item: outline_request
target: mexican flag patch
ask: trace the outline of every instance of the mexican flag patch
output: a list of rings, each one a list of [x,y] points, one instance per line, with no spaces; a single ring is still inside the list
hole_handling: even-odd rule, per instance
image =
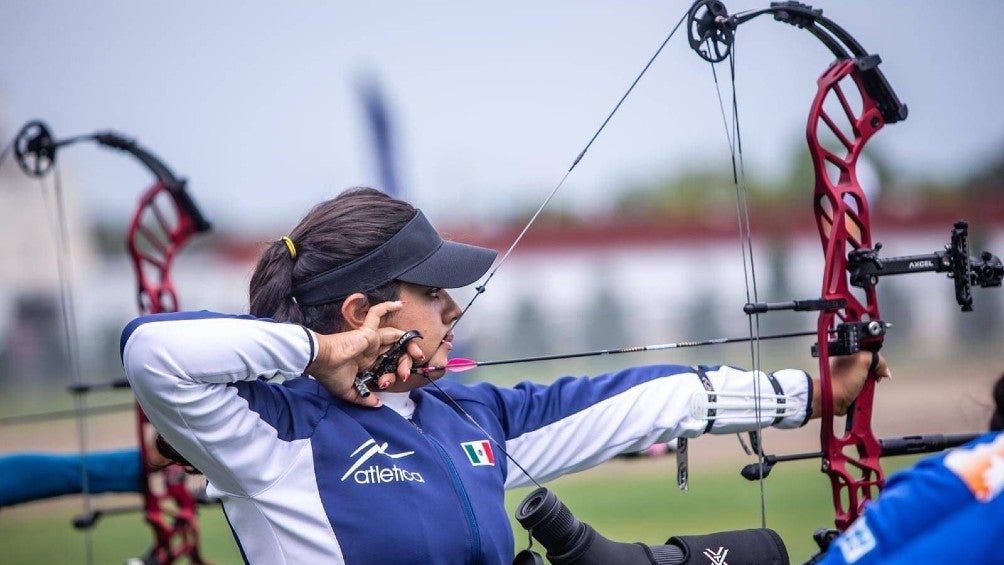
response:
[[[481,440],[479,441],[465,442],[460,444],[462,448],[465,452],[473,466],[494,465],[495,461],[494,455],[489,440]]]

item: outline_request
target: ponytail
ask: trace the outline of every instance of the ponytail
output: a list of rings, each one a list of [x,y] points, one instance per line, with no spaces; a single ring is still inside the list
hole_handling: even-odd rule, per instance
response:
[[[253,272],[249,287],[250,312],[253,316],[301,324],[320,333],[332,333],[346,329],[341,313],[342,299],[333,302],[309,306],[298,304],[293,294],[294,284],[348,262],[369,252],[393,237],[417,212],[411,205],[371,188],[354,188],[315,206],[286,237],[276,240],[266,246]],[[373,304],[399,298],[399,283],[393,282],[375,288],[358,289]]]

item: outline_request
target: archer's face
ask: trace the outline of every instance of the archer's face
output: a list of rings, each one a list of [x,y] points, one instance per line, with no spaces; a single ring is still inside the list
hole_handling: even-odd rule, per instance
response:
[[[425,365],[444,365],[447,360],[453,336],[447,334],[449,327],[460,313],[460,308],[445,290],[401,282],[400,300],[405,303],[402,309],[386,318],[386,324],[405,331],[418,330],[423,337],[417,341],[426,357]],[[414,374],[406,383],[399,381],[387,390],[394,391],[407,391],[426,383],[426,377]],[[428,376],[435,378],[443,375],[434,373]],[[446,341],[440,347],[440,342],[445,337]]]

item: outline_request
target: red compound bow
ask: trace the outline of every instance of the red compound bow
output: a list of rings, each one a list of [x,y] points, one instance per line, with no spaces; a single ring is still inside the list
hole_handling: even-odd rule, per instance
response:
[[[879,351],[889,325],[881,318],[875,287],[881,276],[931,271],[946,272],[954,280],[957,300],[963,311],[972,310],[971,286],[1000,286],[1004,270],[999,259],[986,252],[979,259],[968,256],[968,224],[956,222],[946,250],[926,255],[879,258],[881,244],[873,243],[868,201],[857,176],[858,161],[866,144],[883,126],[905,120],[908,113],[879,68],[880,56],[868,53],[853,37],[817,10],[796,2],[775,2],[768,8],[730,16],[722,2],[715,0],[698,0],[687,15],[691,46],[707,61],[717,63],[729,57],[738,26],[764,14],[814,34],[837,58],[818,80],[818,92],[810,107],[806,135],[815,173],[813,208],[825,258],[820,298],[779,303],[749,303],[744,310],[752,316],[775,310],[819,311],[817,341],[811,352],[819,359],[822,406],[820,438],[821,449],[819,453],[765,457],[763,462],[743,470],[748,479],[762,479],[777,461],[822,457],[822,471],[831,478],[836,530],[817,532],[817,541],[824,547],[859,516],[865,504],[877,495],[884,482],[880,456],[940,450],[971,438],[971,433],[949,438],[937,435],[885,440],[876,439],[871,424],[876,376],[871,374],[848,414],[843,433],[834,430],[833,395],[829,361],[831,356],[849,355],[862,350]]]
[[[177,178],[163,162],[133,141],[113,132],[103,132],[56,141],[43,122],[33,121],[24,126],[15,140],[14,151],[17,162],[25,173],[34,177],[42,177],[53,167],[57,148],[76,142],[90,140],[107,147],[124,151],[137,159],[155,175],[156,181],[141,197],[128,229],[126,243],[135,268],[138,305],[142,314],[178,311],[177,293],[171,275],[173,260],[191,236],[210,231],[210,225],[185,189],[185,180]],[[147,441],[148,420],[137,403],[136,410],[138,441],[141,460],[141,489],[145,519],[154,531],[153,545],[143,557],[143,562],[153,565],[171,564],[184,557],[194,564],[205,563],[200,555],[196,509],[198,500],[186,486],[186,472],[178,465],[158,466],[153,464]],[[78,528],[91,528],[103,514],[133,510],[132,509],[91,510],[73,521]],[[70,390],[78,394],[99,388],[119,388],[129,386],[124,380],[109,383],[75,384]]]

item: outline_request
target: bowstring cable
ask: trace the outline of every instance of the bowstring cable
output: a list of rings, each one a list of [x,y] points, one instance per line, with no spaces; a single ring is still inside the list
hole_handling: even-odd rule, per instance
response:
[[[753,293],[753,302],[759,302],[758,287],[752,241],[752,223],[750,215],[749,192],[744,162],[736,87],[735,56],[735,48],[734,43],[730,58],[730,69],[732,89],[732,101],[734,126],[733,131],[735,137],[739,162],[739,180],[742,186],[742,193],[746,199],[746,204],[743,209],[745,214],[747,252],[750,258],[750,268]],[[755,407],[757,428],[756,434],[757,438],[756,452],[759,464],[758,468],[763,470],[764,447],[762,431],[764,427],[760,404],[760,397],[761,382],[759,376],[762,372],[761,339],[760,316],[757,312],[747,317],[753,327],[752,334],[753,339],[750,343],[751,355],[753,360],[755,375],[754,384],[756,403]],[[761,527],[766,529],[766,510],[764,481],[761,475],[759,483],[759,490],[761,501]]]
[[[60,285],[60,303],[65,341],[73,384],[79,386],[84,385],[79,347],[79,335],[77,326],[72,278],[73,274],[70,253],[70,239],[68,231],[67,216],[63,188],[61,180],[60,168],[57,163],[53,168],[53,197],[57,224],[54,230],[57,250],[57,266]],[[86,413],[86,402],[83,394],[73,394],[77,428],[77,439],[81,457],[80,462],[84,514],[91,514],[90,482],[86,463],[87,445],[87,421],[82,415]],[[89,529],[84,529],[86,563],[90,565],[93,561],[93,539]],[[46,194],[44,182],[40,180],[43,195]]]
[[[11,152],[16,142],[16,138],[10,141],[0,152],[0,167],[3,163],[8,154]]]
[[[446,340],[480,295],[485,292],[487,285],[510,256],[551,201],[626,100],[686,19],[686,11],[656,50],[586,144],[573,161],[568,169],[532,215],[529,220],[496,264],[488,273],[482,283],[476,287],[476,292],[454,320],[439,342],[433,355],[442,347]],[[443,396],[482,432],[486,434],[487,438],[499,448],[508,460],[512,461],[536,486],[541,486],[506,450],[503,442],[499,441],[474,420],[472,416],[431,378],[428,373],[421,373]]]
[[[650,58],[625,92],[574,160],[568,169],[532,215],[529,220],[480,285],[476,287],[476,292],[471,299],[451,325],[446,335],[450,334],[480,295],[484,293],[487,285],[525,236],[577,166],[646,73],[685,20],[687,15],[685,13]]]
[[[744,163],[740,130],[735,71],[735,42],[733,42],[728,56],[730,73],[731,107],[732,126],[730,130],[719,80],[714,62],[710,64],[730,154],[736,199],[740,249],[743,265],[746,303],[754,303],[759,301],[753,248],[748,186]],[[761,384],[759,376],[762,372],[760,341],[760,326],[758,314],[747,314],[750,339],[750,355],[754,376],[753,380],[756,426],[753,449],[762,470],[764,450],[761,433],[764,427],[761,411]],[[761,527],[766,528],[765,488],[761,477],[759,483]],[[737,436],[746,453],[751,453],[739,432]],[[709,39],[707,48],[711,48]]]

